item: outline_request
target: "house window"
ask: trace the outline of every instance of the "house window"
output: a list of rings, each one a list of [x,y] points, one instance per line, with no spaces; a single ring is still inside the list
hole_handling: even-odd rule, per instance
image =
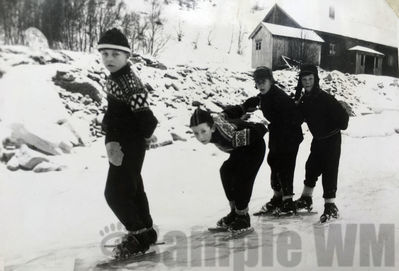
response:
[[[332,6],[330,6],[329,9],[329,18],[333,20],[335,19],[335,8]]]
[[[394,64],[394,58],[391,54],[390,56],[389,54],[387,62],[389,66],[393,66]]]
[[[256,48],[254,49],[258,50],[261,50],[261,40],[256,40],[255,42],[255,46]]]
[[[335,44],[334,43],[330,43],[329,46],[329,55],[335,55],[336,53],[335,48]]]

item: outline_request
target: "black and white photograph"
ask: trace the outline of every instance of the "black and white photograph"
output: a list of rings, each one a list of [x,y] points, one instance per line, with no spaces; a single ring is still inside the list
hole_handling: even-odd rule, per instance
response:
[[[0,271],[169,270],[173,271],[220,270],[397,270],[399,265],[399,45],[399,0],[0,0]]]

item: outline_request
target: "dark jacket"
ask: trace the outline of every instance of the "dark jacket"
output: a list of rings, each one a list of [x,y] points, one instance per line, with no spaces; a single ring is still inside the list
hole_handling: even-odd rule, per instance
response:
[[[129,65],[127,65],[114,73],[108,78],[106,86],[108,107],[103,120],[102,127],[106,135],[106,142],[135,137],[148,138],[152,135],[158,122],[149,107],[147,100],[148,94],[144,86],[140,80],[131,69]]]
[[[266,127],[262,124],[256,123],[246,122],[239,119],[230,119],[228,113],[221,113],[213,117],[214,121],[215,132],[213,132],[211,139],[211,143],[213,143],[221,150],[225,152],[233,152],[235,149],[249,146],[254,144],[258,142],[263,139],[263,137],[267,131]]]
[[[327,138],[335,134],[339,133],[340,130],[344,130],[348,127],[349,116],[343,106],[331,95],[323,91],[318,88],[314,88],[309,94],[305,94],[299,99],[298,104],[304,118],[304,120],[308,125],[310,131],[315,139],[320,139]]]
[[[293,100],[281,89],[275,85],[272,85],[271,89],[265,94],[258,94],[260,108],[264,116],[269,123],[268,127],[269,133],[269,141],[268,145],[270,150],[278,152],[289,152],[290,150],[297,149],[298,145],[302,142],[303,136],[301,126],[303,119]],[[242,116],[245,112],[245,106],[235,106],[228,109],[234,113],[235,117]]]

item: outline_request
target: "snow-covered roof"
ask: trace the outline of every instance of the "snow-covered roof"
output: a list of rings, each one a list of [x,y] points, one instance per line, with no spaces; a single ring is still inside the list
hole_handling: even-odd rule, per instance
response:
[[[355,46],[353,47],[347,50],[349,50],[360,51],[370,53],[384,56],[384,54],[375,50],[365,47],[361,46]]]
[[[390,6],[383,0],[282,0],[275,0],[271,6],[266,9],[266,15],[273,7],[275,2],[280,7],[293,19],[304,28],[330,33],[385,45],[398,48],[397,30],[398,18]],[[330,6],[334,11],[334,19],[329,18]]]
[[[261,25],[268,29],[272,35],[277,36],[287,37],[294,38],[302,39],[319,42],[324,42],[324,40],[318,35],[313,31],[311,30],[302,29],[290,27],[274,24],[262,22]],[[257,31],[253,33],[254,35],[251,34],[251,39],[253,35],[254,36]]]

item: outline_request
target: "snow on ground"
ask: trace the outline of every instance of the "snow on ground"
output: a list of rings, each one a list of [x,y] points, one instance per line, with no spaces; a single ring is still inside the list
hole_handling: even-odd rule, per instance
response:
[[[103,143],[100,139],[90,147],[78,149],[64,161],[68,166],[67,171],[44,174],[34,174],[22,171],[11,172],[0,166],[0,212],[2,219],[0,226],[1,240],[0,251],[6,266],[6,270],[67,270],[74,265],[85,270],[92,262],[104,258],[98,245],[103,238],[99,231],[111,230],[112,224],[117,225],[117,221],[105,203],[103,196],[107,167]],[[177,257],[168,253],[158,266],[148,262],[139,264],[142,270],[165,269],[165,264],[178,270],[195,270],[195,263],[206,270],[205,262],[216,260],[210,251],[213,243],[198,243],[204,238],[203,232],[229,210],[219,178],[218,170],[226,155],[212,146],[201,146],[192,137],[187,143],[180,142],[167,147],[150,150],[147,155],[143,171],[143,175],[153,217],[159,231],[159,239],[178,237],[183,233],[188,238],[187,257],[177,258],[177,265],[172,264]],[[343,139],[337,203],[343,217],[338,223],[344,231],[349,224],[374,224],[377,230],[381,224],[394,224],[396,234],[399,224],[395,202],[399,188],[399,173],[397,169],[397,157],[399,153],[399,137],[397,133],[388,136],[359,138],[344,135]],[[284,266],[276,254],[277,239],[292,231],[301,238],[302,259],[295,269],[304,270],[317,266],[314,228],[311,224],[317,221],[319,215],[307,217],[302,221],[274,220],[251,218],[257,234],[251,235],[247,241],[235,241],[229,245],[248,249],[249,253],[259,253],[274,246],[273,266],[281,270]],[[264,162],[256,181],[250,206],[251,213],[255,211],[272,196],[268,183],[269,169]],[[295,194],[300,195],[305,165],[311,140],[308,133],[299,151],[295,182]],[[184,243],[172,238],[167,245],[160,247],[161,251],[175,252],[174,244],[184,253]],[[324,208],[320,181],[315,191],[315,208],[320,214]],[[269,235],[273,231],[273,239],[262,243],[255,238]],[[263,270],[261,262],[255,262],[255,268],[250,270]],[[359,257],[356,253],[353,265],[359,268]],[[210,254],[199,254],[200,247],[205,247]],[[239,251],[226,249],[239,258]],[[235,262],[235,270],[240,270],[241,262]],[[395,248],[398,249],[399,242],[395,238]],[[359,239],[354,248],[359,251]],[[395,257],[397,263],[399,259],[397,251]],[[375,115],[383,119],[384,115]]]

